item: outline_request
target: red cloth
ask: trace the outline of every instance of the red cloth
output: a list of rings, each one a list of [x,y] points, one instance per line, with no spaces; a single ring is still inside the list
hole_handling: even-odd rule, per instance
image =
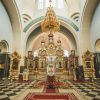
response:
[[[23,99],[26,100],[78,100],[76,96],[72,93],[61,94],[53,93],[54,94],[48,93],[44,93],[38,94],[30,93]]]

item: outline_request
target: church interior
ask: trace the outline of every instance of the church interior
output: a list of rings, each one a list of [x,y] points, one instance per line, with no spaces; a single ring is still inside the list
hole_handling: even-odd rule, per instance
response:
[[[100,100],[100,0],[0,0],[0,91],[0,100]]]

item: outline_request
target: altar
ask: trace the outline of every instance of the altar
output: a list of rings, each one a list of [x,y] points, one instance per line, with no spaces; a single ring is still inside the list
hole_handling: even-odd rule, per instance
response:
[[[45,40],[44,37],[41,41],[40,46],[37,51],[37,56],[31,56],[34,55],[34,51],[27,51],[29,52],[28,55],[28,59],[26,65],[29,70],[29,77],[33,77],[33,76],[37,75],[38,79],[45,80],[48,78],[46,77],[50,77],[54,76],[57,79],[59,76],[59,79],[64,79],[68,78],[69,73],[74,72],[70,69],[74,69],[74,66],[70,66],[73,65],[68,63],[68,59],[69,58],[65,57],[64,53],[64,49],[62,45],[62,42],[60,38],[56,39],[54,38],[54,34],[56,34],[55,32],[59,31],[60,27],[59,21],[57,21],[56,17],[53,10],[51,9],[53,8],[49,8],[47,11],[46,17],[42,23],[41,24],[41,28],[43,32],[47,32],[45,33],[49,35],[48,36]],[[75,62],[75,58],[74,56],[72,60],[71,58],[73,64],[75,65],[76,64]],[[74,78],[74,75],[70,75],[73,76]],[[58,41],[55,41],[56,40]]]

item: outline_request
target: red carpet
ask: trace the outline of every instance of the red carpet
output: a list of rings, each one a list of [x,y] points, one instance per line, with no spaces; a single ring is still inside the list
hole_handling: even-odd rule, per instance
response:
[[[49,82],[44,85],[45,87],[44,86],[44,91],[43,92],[45,93],[30,93],[22,100],[78,100],[76,96],[72,93],[59,93],[58,88],[57,88],[55,83]],[[43,82],[43,84],[44,84],[44,83]]]
[[[58,92],[58,88],[56,88],[54,84],[50,83],[49,83],[45,85],[44,90],[43,92],[48,93],[57,93]]]
[[[62,93],[58,94],[60,93],[56,93],[50,94],[52,93],[48,94],[50,93],[40,93],[36,94],[34,93],[30,93],[23,99],[26,100],[78,100],[76,96],[72,93],[60,94]]]
[[[44,92],[49,93],[56,93],[56,90],[54,89],[46,89],[46,91]]]

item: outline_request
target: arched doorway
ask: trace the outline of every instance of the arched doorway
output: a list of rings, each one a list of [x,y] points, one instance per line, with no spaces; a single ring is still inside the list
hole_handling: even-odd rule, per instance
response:
[[[9,54],[8,53],[9,49],[9,45],[8,45],[7,41],[3,40],[0,42],[0,75],[1,79],[3,77],[8,77],[9,75],[10,61]]]
[[[0,42],[0,52],[2,53],[10,51],[7,49],[9,49],[9,45],[8,45],[7,41],[3,40]]]
[[[100,39],[98,39],[95,44],[95,50],[96,52],[100,52]]]

